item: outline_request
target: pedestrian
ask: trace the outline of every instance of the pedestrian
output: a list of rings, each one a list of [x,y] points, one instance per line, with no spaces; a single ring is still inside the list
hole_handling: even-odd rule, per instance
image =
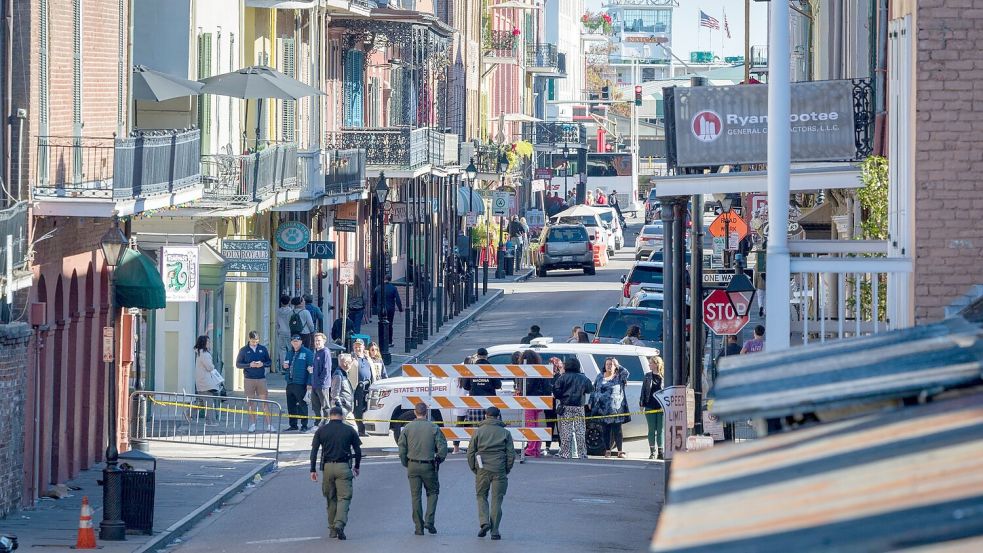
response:
[[[485,419],[473,434],[468,451],[468,464],[475,476],[475,483],[480,529],[477,537],[484,537],[490,531],[492,540],[501,540],[500,525],[502,517],[502,503],[508,487],[508,474],[514,465],[515,451],[512,437],[502,421],[500,409],[493,406],[485,409]],[[491,504],[489,510],[489,492],[491,496]]]
[[[379,312],[379,316],[385,319],[387,327],[387,337],[389,342],[389,346],[393,347],[393,321],[396,310],[403,313],[403,308],[397,288],[391,282],[391,277],[387,274],[381,289],[378,285],[373,292],[373,302],[378,304],[381,292],[382,298],[381,304],[375,307]]]
[[[326,347],[327,337],[321,332],[314,334],[314,343],[315,347],[314,358],[311,374],[311,403],[312,413],[316,417],[315,422],[312,426],[320,426],[327,422],[328,412],[331,405],[329,400],[332,371],[332,364],[330,352]]]
[[[713,377],[715,381],[716,375],[721,359],[733,355],[737,355],[741,353],[742,348],[737,335],[729,335],[725,338],[724,347],[717,357],[714,364]]]
[[[266,379],[266,373],[273,364],[267,348],[259,343],[259,333],[253,330],[248,333],[248,343],[239,350],[235,364],[236,368],[244,371],[244,393],[247,399],[248,416],[250,421],[248,432],[253,433],[256,429],[256,412],[250,400],[268,400],[268,389]],[[267,428],[268,432],[274,432],[273,426],[269,422],[269,414],[265,405],[261,403],[261,409],[268,422]]]
[[[582,326],[574,326],[571,332],[571,336],[566,340],[566,343],[579,343],[579,335],[582,330]]]
[[[519,218],[519,222],[522,227],[521,243],[517,260],[517,268],[519,268],[523,265],[528,254],[529,246],[531,238],[530,237],[530,228],[525,217],[524,216]]]
[[[428,419],[428,406],[421,402],[414,405],[415,419],[404,426],[398,440],[399,457],[402,464],[406,469],[410,487],[412,516],[416,535],[423,535],[424,526],[430,534],[436,534],[435,515],[439,491],[439,466],[447,457],[447,442],[439,427]],[[426,515],[422,508],[421,488],[425,488],[427,497]]]
[[[598,206],[607,206],[607,196],[603,192],[601,188],[597,188],[595,191],[595,204]]]
[[[763,351],[764,347],[765,326],[759,324],[754,328],[753,337],[745,342],[740,352],[742,354],[754,353]]]
[[[520,221],[518,215],[513,215],[509,224],[508,229],[509,235],[514,247],[515,270],[521,268],[521,258],[524,247],[527,228]]]
[[[290,338],[292,334],[290,330],[290,321],[292,310],[290,303],[291,297],[286,294],[281,294],[279,301],[279,306],[276,313],[276,343],[273,345],[277,353],[277,366],[281,366],[290,347]]]
[[[556,419],[557,417],[556,400],[554,400],[554,409],[544,411],[544,418],[548,421],[547,424],[551,431],[551,437],[555,437],[558,444],[561,444],[561,437],[558,432],[558,425]],[[556,381],[563,372],[563,361],[557,357],[550,357],[549,362],[552,369],[553,375],[549,382],[550,393],[548,395],[552,396]],[[546,442],[546,455],[551,454],[552,439]]]
[[[641,328],[637,325],[631,325],[628,329],[626,335],[620,342],[621,344],[630,345],[643,345],[641,338]]]
[[[314,299],[312,295],[308,293],[303,295],[302,297],[304,308],[310,313],[313,323],[313,332],[321,331],[323,327],[324,316],[322,310],[314,303]]]
[[[578,343],[590,343],[589,335],[584,331],[580,330],[577,335],[578,340]]]
[[[648,369],[643,380],[640,397],[640,407],[645,413],[648,433],[647,437],[650,450],[649,460],[663,459],[664,452],[663,448],[664,440],[664,414],[661,403],[657,399],[656,393],[663,389],[664,375],[664,362],[660,356],[656,355],[648,358]]]
[[[344,321],[340,317],[334,320],[330,333],[332,341],[343,346],[345,350],[349,350],[351,346],[351,336],[355,333],[354,328],[354,321],[351,317],[347,317]],[[343,322],[345,328],[343,329]]]
[[[497,390],[501,389],[502,385],[501,379],[495,378],[480,377],[476,378],[467,378],[463,379],[462,386],[470,396],[493,396],[497,395]],[[473,422],[479,422],[484,420],[484,411],[481,409],[468,409],[467,420]],[[476,354],[475,364],[491,364],[487,357],[489,352],[484,348],[477,348]]]
[[[318,448],[322,450],[321,466],[322,470],[322,492],[327,502],[329,537],[341,540],[347,539],[344,529],[347,524],[349,507],[353,496],[353,479],[359,475],[362,454],[360,438],[354,430],[342,422],[344,414],[340,407],[332,407],[329,411],[329,423],[318,428],[313,438],[310,457],[311,481],[317,482],[317,460]]]
[[[520,344],[530,344],[533,339],[542,337],[543,336],[540,331],[540,327],[537,325],[532,325],[528,334],[520,340]]]
[[[365,299],[363,290],[356,279],[356,285],[351,287],[348,296],[348,314],[352,324],[351,328],[355,334],[361,334],[361,327],[364,320]]]
[[[587,190],[586,193],[584,205],[591,206],[595,205],[594,204],[593,192],[591,190]]]
[[[350,425],[357,430],[357,425],[355,424],[353,412],[354,408],[354,391],[348,373],[354,365],[354,363],[350,354],[345,353],[338,356],[338,367],[332,374],[330,393],[329,398],[332,406],[336,406],[343,409],[345,423]]]
[[[368,354],[372,364],[373,383],[381,379],[388,378],[388,374],[382,354],[378,342],[371,342],[368,347]]]
[[[376,379],[376,375],[373,370],[373,362],[368,353],[362,340],[357,338],[353,344],[353,351],[352,358],[358,371],[354,374],[356,381],[354,389],[354,414],[360,436],[366,436],[364,424],[361,419],[368,407],[368,392],[371,385]],[[379,378],[387,378],[388,376],[383,370]]]
[[[456,421],[456,426],[461,426],[466,421],[469,410],[467,409],[455,408],[453,411]],[[454,380],[456,395],[461,396],[467,395],[467,391],[464,387],[464,378],[459,378]],[[476,355],[468,355],[463,361],[464,365],[474,364],[476,360]],[[460,440],[454,440],[452,454],[457,454],[461,453],[460,446]]]
[[[766,287],[766,274],[764,270],[765,266],[766,252],[763,245],[761,249],[756,252],[756,262],[757,266],[754,275],[754,282],[756,302],[759,309],[759,317],[765,317]]]
[[[585,438],[586,432],[585,407],[587,399],[593,390],[593,386],[589,378],[582,374],[580,363],[576,357],[569,357],[564,361],[563,372],[554,383],[553,394],[559,422],[560,450],[560,457],[570,459],[575,447],[578,457],[582,459],[587,458]]]
[[[313,368],[314,354],[309,348],[303,346],[301,336],[295,334],[291,339],[292,348],[283,364],[286,380],[286,395],[289,424],[287,431],[298,431],[298,419],[300,423],[300,430],[306,433],[308,426],[308,405],[305,398],[311,389],[311,377]]]
[[[602,427],[602,439],[605,449],[605,457],[610,457],[615,445],[618,450],[618,458],[624,458],[622,424],[630,421],[627,399],[628,370],[621,366],[615,357],[606,357],[604,364],[604,370],[595,378],[590,403],[590,411],[592,416],[605,416],[600,420]]]
[[[608,206],[614,208],[623,227],[624,225],[624,217],[620,206],[620,202],[616,193],[616,189],[612,188],[610,193],[607,197]]]
[[[302,344],[309,349],[313,345],[311,338],[314,332],[314,325],[312,317],[309,311],[304,307],[304,303],[302,298],[298,296],[291,299],[291,312],[289,320],[289,328],[291,336],[296,335],[301,336]]]
[[[197,338],[194,348],[195,354],[195,369],[196,393],[202,395],[209,395],[219,398],[224,387],[224,377],[215,369],[210,350],[210,337],[203,335]],[[205,414],[205,424],[217,422],[217,413],[210,413],[206,403]],[[221,399],[216,399],[208,401],[214,409],[220,407]]]
[[[546,396],[552,396],[552,380],[547,378],[527,378],[522,380],[523,384],[523,395],[539,397]],[[527,365],[539,365],[543,364],[541,356],[535,351],[531,349],[527,349],[521,353],[520,364]],[[525,421],[527,427],[536,427],[540,426],[539,419],[543,411],[532,409],[524,409]],[[526,444],[525,451],[525,455],[533,457],[541,457],[541,442],[537,441],[531,441]]]

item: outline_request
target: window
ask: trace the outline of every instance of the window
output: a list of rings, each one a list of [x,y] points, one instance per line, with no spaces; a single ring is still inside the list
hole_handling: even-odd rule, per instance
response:
[[[624,32],[647,33],[666,33],[670,32],[671,26],[671,10],[624,10]]]
[[[662,329],[663,323],[662,311],[644,312],[637,310],[639,312],[610,310],[602,320],[597,333],[597,337],[621,339],[627,334],[627,329],[634,325],[640,326],[641,332],[641,340],[646,341],[654,341],[661,342],[663,335]]]
[[[645,225],[642,229],[641,234],[647,236],[662,236],[664,233],[663,224],[651,224],[649,225]]]
[[[638,307],[656,309],[662,310],[664,306],[663,299],[656,299],[643,299],[638,302]]]
[[[629,380],[634,381],[641,381],[644,377],[644,371],[641,358],[635,355],[613,355],[593,354],[594,360],[600,370],[603,370],[607,357],[612,357],[616,359],[620,365],[629,370]]]
[[[625,176],[631,176],[631,156],[628,154],[589,154],[587,162],[587,173],[588,177],[602,177]]]
[[[581,228],[565,228],[559,229],[555,228],[550,231],[548,241],[559,242],[582,242],[587,241],[587,236],[585,230]]]
[[[664,277],[663,267],[649,266],[640,265],[633,268],[627,280],[632,283],[655,283],[662,284]]]
[[[599,226],[596,216],[589,216],[586,215],[582,216],[566,216],[559,218],[559,224],[581,224],[588,227],[594,227]]]

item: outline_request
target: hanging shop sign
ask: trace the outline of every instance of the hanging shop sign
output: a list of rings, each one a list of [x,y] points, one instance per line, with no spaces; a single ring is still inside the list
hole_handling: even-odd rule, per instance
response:
[[[310,229],[303,223],[296,221],[288,221],[280,224],[275,233],[275,240],[281,250],[296,251],[303,250],[310,241],[311,233]]]
[[[353,219],[334,219],[334,228],[336,232],[356,233],[357,229],[357,220]]]
[[[199,251],[197,246],[163,246],[160,260],[161,266],[160,271],[164,281],[166,302],[198,302],[199,272]]]
[[[389,223],[406,223],[408,220],[408,208],[406,202],[385,202],[389,206],[384,209],[389,216]]]
[[[222,244],[222,255],[225,259],[225,270],[229,273],[269,273],[270,267],[270,245],[266,240],[252,239],[223,239]]]
[[[767,163],[768,89],[767,85],[736,85],[681,88],[671,89],[674,130],[669,135],[674,142],[669,149],[675,156],[675,164],[680,167],[700,167],[736,164]],[[833,80],[795,83],[791,84],[791,162],[843,161],[861,159],[869,149],[866,139],[865,113],[861,103],[855,105],[856,91],[865,92],[870,86],[863,81]]]

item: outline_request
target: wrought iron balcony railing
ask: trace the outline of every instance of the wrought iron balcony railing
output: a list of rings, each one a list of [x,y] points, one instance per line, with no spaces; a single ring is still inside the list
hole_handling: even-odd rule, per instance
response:
[[[0,268],[6,268],[8,252],[11,257],[11,265],[16,269],[20,269],[24,264],[27,251],[28,202],[20,201],[5,209],[0,210]],[[11,251],[7,250],[5,241],[7,236],[12,236]]]
[[[530,142],[535,146],[544,147],[562,147],[566,145],[572,147],[585,146],[587,139],[586,128],[581,123],[555,122],[535,122],[523,124],[522,131],[523,140]]]
[[[357,149],[329,151],[329,160],[324,169],[324,190],[327,195],[349,194],[366,188],[365,174],[366,164],[366,151]]]
[[[527,69],[533,72],[557,72],[559,67],[559,53],[555,44],[542,43],[540,44],[527,44],[525,60]]]
[[[470,155],[471,159],[465,160],[462,159],[462,164],[466,162],[469,163],[473,160],[475,167],[479,173],[490,174],[498,174],[498,163],[504,150],[498,144],[469,144],[467,149],[461,155]]]
[[[139,132],[127,138],[38,136],[38,161],[37,184],[33,189],[36,198],[79,197],[123,200],[170,193],[197,185],[201,180],[200,164],[200,130],[159,130]]]
[[[299,186],[297,145],[293,143],[281,143],[272,145],[257,153],[241,155],[229,154],[202,155],[201,162],[204,186],[203,200],[207,203],[232,204],[243,204],[262,200],[274,192]]]
[[[498,57],[510,57],[514,56],[519,42],[518,37],[508,30],[486,30],[483,34],[483,49],[492,55]]]
[[[425,165],[428,161],[428,129],[422,128],[412,129],[408,127],[388,127],[384,128],[349,128],[328,134],[328,146],[333,149],[345,150],[352,149],[361,149],[366,151],[366,166],[412,169]]]
[[[458,164],[459,158],[459,149],[458,145],[459,139],[456,134],[439,132],[435,129],[428,129],[429,160],[432,165],[438,167],[444,167]]]

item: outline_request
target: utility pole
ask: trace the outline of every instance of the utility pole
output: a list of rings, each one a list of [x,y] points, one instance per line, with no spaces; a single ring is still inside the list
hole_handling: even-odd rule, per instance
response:
[[[750,0],[745,0],[745,9],[744,32],[745,45],[744,54],[744,83],[749,83],[750,79],[750,10]]]

